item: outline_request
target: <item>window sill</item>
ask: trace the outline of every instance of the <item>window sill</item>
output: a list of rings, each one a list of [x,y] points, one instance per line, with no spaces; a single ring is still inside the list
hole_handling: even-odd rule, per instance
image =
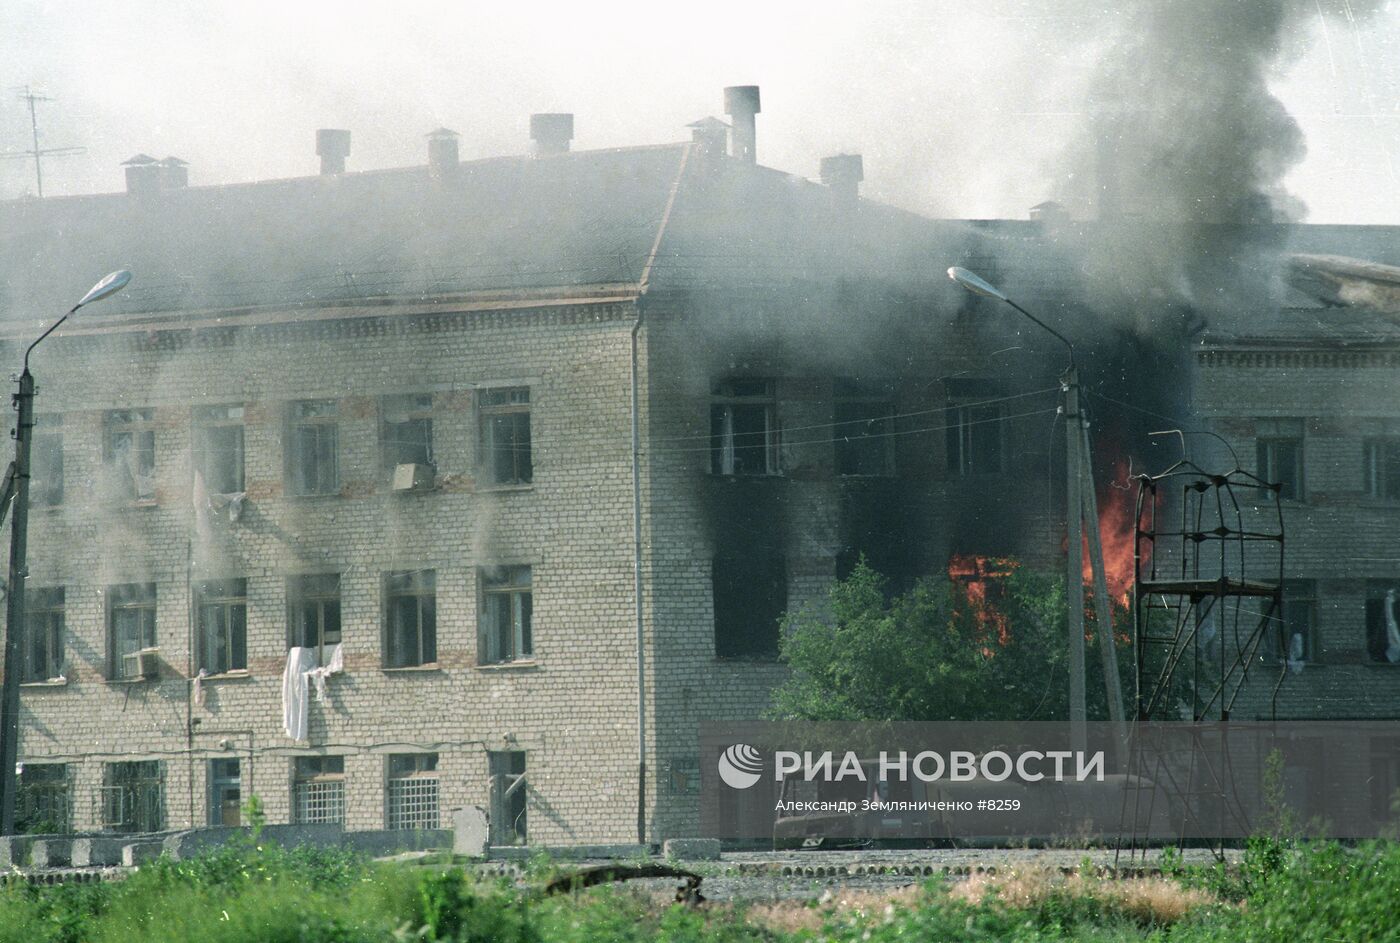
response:
[[[474,489],[477,493],[494,492],[526,492],[534,490],[534,482],[527,483],[506,483],[478,484]]]
[[[63,676],[54,679],[23,681],[20,685],[21,689],[60,689],[66,687],[69,683],[69,679]]]
[[[209,674],[205,674],[203,678],[203,683],[227,681],[247,680],[253,677],[247,669],[239,669],[225,672]]]
[[[785,480],[787,476],[782,472],[757,473],[747,474],[714,472],[710,471],[708,476],[714,479],[732,481],[771,480]]]
[[[160,680],[158,678],[137,677],[133,678],[111,678],[105,679],[105,683],[111,685],[134,685],[150,683],[155,683]]]
[[[343,490],[337,490],[332,492],[320,493],[300,494],[289,491],[284,492],[287,499],[294,501],[310,501],[332,499],[344,497]]]
[[[381,667],[381,671],[387,674],[402,674],[429,673],[440,672],[444,669],[437,663],[429,663],[429,664],[409,666],[391,667]]]
[[[542,667],[539,662],[532,658],[512,661],[481,664],[474,666],[477,670],[492,672],[518,670],[538,670]]]
[[[716,655],[714,660],[717,664],[726,665],[750,665],[777,666],[783,664],[781,657],[777,653],[770,655],[746,655],[724,656]]]

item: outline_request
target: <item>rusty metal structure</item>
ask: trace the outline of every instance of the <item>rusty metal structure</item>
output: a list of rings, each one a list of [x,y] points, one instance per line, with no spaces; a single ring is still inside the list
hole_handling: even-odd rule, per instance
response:
[[[1269,694],[1269,718],[1273,718],[1279,689],[1287,673],[1289,644],[1283,616],[1284,524],[1279,485],[1238,467],[1226,474],[1211,473],[1185,458],[1160,473],[1139,475],[1135,522],[1133,611],[1134,721],[1129,733],[1129,769],[1146,788],[1125,792],[1119,850],[1133,854],[1142,849],[1154,801],[1165,794],[1176,808],[1174,822],[1179,841],[1207,842],[1223,854],[1223,836],[1247,820],[1246,805],[1227,783],[1233,781],[1227,723],[1252,669],[1277,655],[1278,675]],[[1203,733],[1191,737],[1189,749],[1167,749],[1154,738],[1154,723],[1193,721]]]

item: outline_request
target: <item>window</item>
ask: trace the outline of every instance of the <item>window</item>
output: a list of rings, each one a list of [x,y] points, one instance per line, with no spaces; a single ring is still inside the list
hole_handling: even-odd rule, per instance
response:
[[[487,483],[495,485],[528,485],[535,474],[530,452],[530,390],[524,386],[510,389],[482,390],[478,399],[481,423],[481,466],[482,474]]]
[[[1316,582],[1311,580],[1291,580],[1284,583],[1281,637],[1275,636],[1275,656],[1292,663],[1307,663],[1315,660],[1317,613]]]
[[[518,751],[488,752],[491,803],[490,814],[490,844],[495,845],[523,845],[527,843],[527,806],[526,753]]]
[[[1400,811],[1400,737],[1372,737],[1370,741],[1369,762],[1370,808],[1372,819],[1383,822],[1390,822]]]
[[[156,588],[154,583],[117,585],[108,589],[110,654],[109,677],[116,679],[136,679],[143,676],[138,654],[141,650],[156,647]]]
[[[1279,495],[1281,499],[1301,501],[1304,495],[1304,429],[1302,419],[1267,419],[1256,422],[1257,475],[1267,482],[1281,485]]]
[[[318,665],[326,665],[329,661],[329,649],[341,643],[340,578],[338,574],[319,574],[290,577],[287,581],[289,647],[305,647],[316,651]]]
[[[974,379],[947,382],[948,404],[945,411],[947,470],[951,475],[964,476],[1001,473],[1005,471],[1004,424],[1005,413],[1002,405],[994,401],[1004,394],[996,384]]]
[[[478,660],[480,664],[502,663],[530,657],[532,653],[532,615],[531,566],[509,566],[483,569],[479,575],[482,588],[481,609],[478,639]]]
[[[1386,664],[1400,664],[1400,582],[1392,581],[1388,582],[1374,581],[1368,585],[1366,609],[1366,641],[1367,653],[1371,661]]]
[[[293,801],[295,821],[300,824],[345,824],[345,785],[344,756],[299,756],[294,759]]]
[[[894,402],[888,385],[840,378],[835,382],[834,435],[836,474],[860,476],[889,476],[894,472]]]
[[[126,500],[139,503],[155,501],[155,438],[153,410],[149,409],[110,410],[105,416],[105,458],[121,494]]]
[[[1363,441],[1363,473],[1365,494],[1373,498],[1392,500],[1400,500],[1400,438],[1370,438]]]
[[[101,824],[104,829],[127,833],[160,831],[164,829],[164,797],[163,764],[158,761],[105,763],[104,782],[100,792],[101,804]]]
[[[291,404],[288,456],[288,470],[291,493],[300,496],[329,495],[339,491],[337,404],[331,400],[308,400]]]
[[[59,763],[26,763],[21,766],[17,787],[16,820],[17,830],[22,834],[63,834],[71,831],[71,798],[68,765]]]
[[[432,412],[433,400],[432,394],[388,395],[382,401],[382,421],[381,434],[384,463],[390,469],[402,464],[434,465]]]
[[[213,674],[247,669],[247,600],[245,579],[230,579],[197,583],[194,589],[197,636],[199,647],[199,668]]]
[[[61,588],[33,589],[26,591],[27,630],[26,653],[23,678],[28,682],[40,682],[58,678],[64,674],[65,596],[65,590]]]
[[[386,581],[387,609],[387,667],[394,668],[428,665],[436,662],[435,570],[419,570],[389,574]]]
[[[194,465],[196,474],[202,476],[205,489],[212,494],[235,494],[245,491],[244,472],[244,407],[240,405],[197,407],[194,412]]]
[[[714,614],[715,653],[718,658],[747,657],[770,658],[777,656],[781,618],[787,605],[785,561],[781,554],[771,551],[751,550],[746,552],[718,556],[713,560],[712,583]]]
[[[388,825],[389,829],[437,829],[439,825],[438,753],[422,754],[398,754],[389,756]]]
[[[713,474],[747,476],[775,475],[779,473],[779,435],[777,421],[775,382],[767,379],[731,379],[716,383],[712,390],[711,421],[711,470]]]
[[[39,419],[32,435],[30,475],[30,507],[53,507],[62,504],[64,496],[64,459],[61,417],[52,416]]]
[[[241,822],[241,793],[240,760],[236,758],[210,760],[209,765],[209,825],[214,826],[239,826]]]

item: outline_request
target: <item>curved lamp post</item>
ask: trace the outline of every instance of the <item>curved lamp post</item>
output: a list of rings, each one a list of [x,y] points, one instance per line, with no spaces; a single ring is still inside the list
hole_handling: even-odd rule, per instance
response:
[[[26,349],[14,401],[17,414],[15,432],[15,458],[7,470],[0,498],[0,522],[8,508],[13,508],[13,516],[6,607],[7,611],[3,674],[3,697],[0,701],[0,835],[14,835],[17,792],[17,767],[20,704],[19,687],[22,680],[23,640],[26,629],[25,584],[27,573],[27,526],[35,383],[29,368],[29,359],[35,347],[50,335],[80,308],[113,295],[127,285],[131,278],[130,271],[120,270],[108,275],[92,287],[70,310],[47,329]]]
[[[1070,360],[1061,378],[1066,424],[1067,551],[1066,576],[1069,602],[1068,639],[1070,686],[1070,716],[1073,750],[1085,749],[1086,698],[1085,687],[1084,609],[1081,546],[1087,530],[1095,600],[1096,616],[1111,721],[1119,725],[1123,719],[1121,695],[1099,531],[1095,492],[1093,484],[1087,426],[1079,406],[1079,386],[1074,346],[1065,336],[1016,303],[1002,291],[966,268],[952,267],[947,270],[950,278],[968,291],[1006,303],[1066,346]]]

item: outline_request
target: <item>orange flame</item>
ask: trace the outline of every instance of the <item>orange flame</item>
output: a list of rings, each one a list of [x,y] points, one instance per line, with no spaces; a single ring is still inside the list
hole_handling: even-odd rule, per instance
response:
[[[1115,468],[1111,482],[1097,494],[1099,517],[1099,532],[1103,553],[1106,584],[1111,600],[1124,606],[1128,605],[1134,574],[1134,550],[1136,506],[1135,489],[1129,487],[1128,465],[1121,461]],[[1092,571],[1086,536],[1084,549],[1082,571],[1084,582],[1092,587]]]
[[[970,612],[988,639],[995,637],[998,645],[1003,646],[1010,641],[1010,626],[1006,615],[996,605],[994,587],[1017,567],[1016,561],[1003,558],[954,554],[950,558],[948,566],[948,578],[962,588]],[[992,653],[991,648],[984,648],[983,653],[989,657]]]

